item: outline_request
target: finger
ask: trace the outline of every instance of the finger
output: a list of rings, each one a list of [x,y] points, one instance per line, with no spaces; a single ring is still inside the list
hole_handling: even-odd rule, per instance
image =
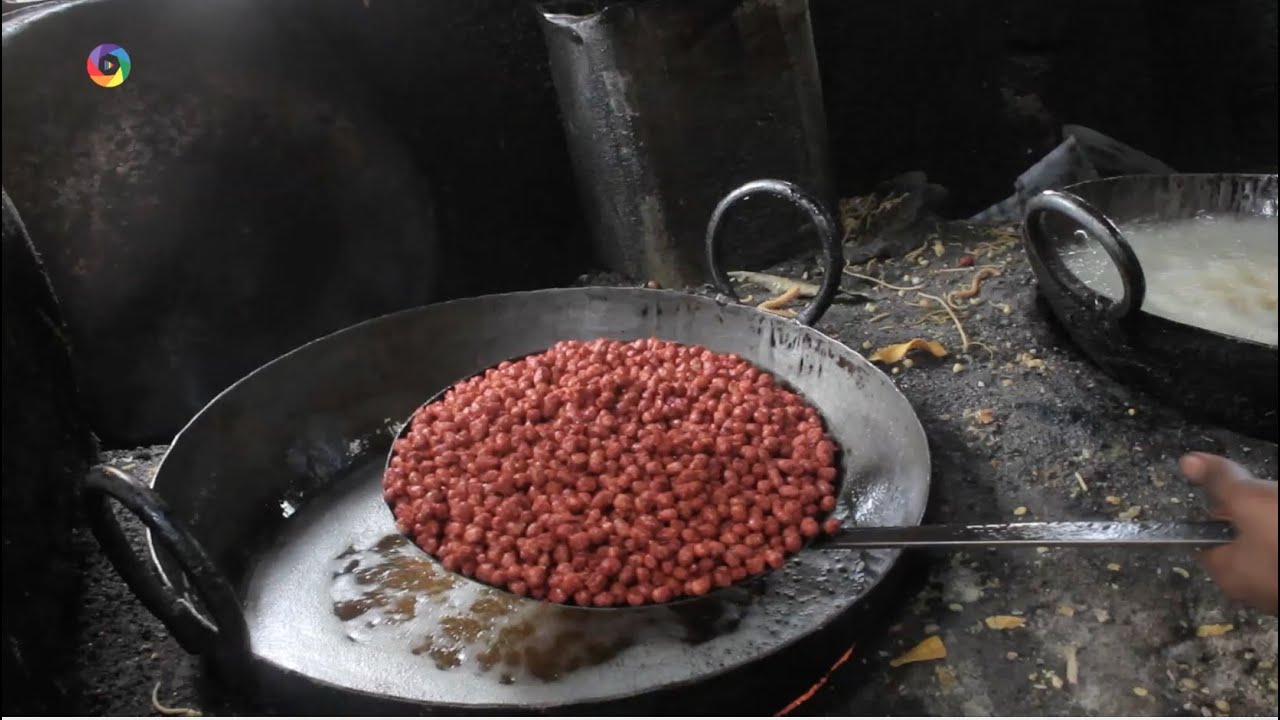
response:
[[[1215,467],[1213,463],[1215,456],[1197,452],[1184,455],[1179,462],[1180,469],[1192,484],[1199,486],[1206,497],[1210,516],[1216,519],[1229,519],[1229,515],[1223,501],[1223,493],[1218,483],[1213,482],[1212,472]]]
[[[1181,470],[1192,482],[1202,487],[1212,504],[1229,514],[1238,508],[1238,494],[1236,488],[1253,480],[1249,472],[1239,465],[1223,457],[1198,452],[1185,455],[1180,462]]]
[[[1277,482],[1250,478],[1239,482],[1231,489],[1232,505],[1228,510],[1232,520],[1242,526],[1246,525],[1260,529],[1270,527],[1270,533],[1274,535],[1276,524],[1277,502]]]
[[[1250,473],[1241,466],[1225,457],[1201,452],[1193,452],[1185,455],[1180,459],[1180,467],[1183,473],[1193,482],[1197,484],[1205,484],[1222,478],[1233,479],[1241,479],[1253,477]]]
[[[1233,573],[1235,548],[1232,544],[1200,552],[1198,560],[1201,565],[1214,582],[1222,591],[1230,596],[1235,590],[1235,582]]]
[[[1206,454],[1197,452],[1193,452],[1184,455],[1180,458],[1179,463],[1180,468],[1184,475],[1192,482],[1198,484],[1203,481],[1207,470],[1207,465]]]

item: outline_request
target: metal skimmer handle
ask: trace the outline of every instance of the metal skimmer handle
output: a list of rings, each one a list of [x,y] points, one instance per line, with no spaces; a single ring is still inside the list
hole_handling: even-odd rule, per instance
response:
[[[1200,522],[1036,522],[978,525],[926,525],[911,527],[868,527],[847,529],[817,545],[823,548],[929,548],[1028,546],[1145,546],[1172,545],[1196,547],[1207,547],[1231,542],[1234,534],[1229,523],[1217,521]]]

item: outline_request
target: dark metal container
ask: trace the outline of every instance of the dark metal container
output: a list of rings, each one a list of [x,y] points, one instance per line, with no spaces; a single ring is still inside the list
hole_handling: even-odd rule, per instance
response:
[[[869,526],[916,526],[923,516],[930,486],[930,454],[924,431],[910,405],[882,370],[813,327],[836,294],[842,257],[834,220],[810,195],[787,183],[764,179],[739,188],[718,207],[708,231],[709,257],[714,257],[729,205],[765,191],[805,209],[821,236],[828,270],[819,296],[796,321],[716,298],[642,288],[573,288],[484,296],[430,305],[373,319],[308,344],[253,372],[214,399],[176,438],[149,486],[119,470],[100,467],[89,473],[84,489],[95,534],[125,580],[186,650],[207,658],[224,679],[249,694],[277,702],[296,693],[353,713],[586,711],[631,715],[673,692],[697,698],[732,676],[763,702],[796,679],[788,669],[756,684],[741,679],[761,662],[820,637],[856,612],[902,554],[896,549],[851,550],[835,554],[808,547],[774,573],[683,605],[599,611],[519,599],[447,573],[426,556],[409,554],[383,498],[382,476],[399,421],[424,400],[481,368],[549,347],[562,340],[660,338],[740,355],[812,401],[843,451],[840,497],[834,512],[843,522]],[[151,528],[149,558],[134,555],[108,502],[113,497]]]
[[[76,607],[80,600],[81,560],[72,533],[77,520],[76,487],[96,453],[76,395],[65,332],[50,285],[19,216],[5,193],[2,198],[3,308],[0,318],[2,331],[3,457],[0,474],[3,490],[3,711],[5,715],[44,715],[73,714],[74,686],[68,677],[76,664]]]
[[[617,2],[578,2],[558,0],[539,4],[570,152],[597,256],[613,270],[673,287],[699,284],[710,279],[700,250],[705,218],[728,190],[759,176],[790,178],[830,203],[826,123],[807,0],[660,0]],[[801,218],[757,210],[735,220],[738,242],[728,260],[731,268],[772,262],[792,249]]]
[[[220,0],[53,0],[5,9],[3,32],[3,181],[44,259],[67,323],[76,371],[94,429],[110,445],[132,446],[167,440],[212,397],[248,371],[302,343],[362,320],[447,297],[569,282],[589,260],[536,15],[523,0]],[[85,73],[89,52],[104,42],[122,46],[132,58],[131,73],[119,87],[98,87]]]
[[[1124,176],[1075,184],[1062,192],[1048,191],[1030,200],[1024,227],[1024,238],[1040,291],[1073,340],[1090,359],[1115,378],[1146,391],[1190,414],[1272,442],[1277,438],[1277,346],[1256,342],[1167,319],[1142,309],[1148,282],[1133,250],[1117,226],[1130,222],[1190,218],[1202,214],[1277,217],[1277,175],[1198,175]],[[1119,271],[1124,294],[1114,301],[1092,290],[1066,267],[1061,250],[1079,241],[1080,231],[1101,245]]]

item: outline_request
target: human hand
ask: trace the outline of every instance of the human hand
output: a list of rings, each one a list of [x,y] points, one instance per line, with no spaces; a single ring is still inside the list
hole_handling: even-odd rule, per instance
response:
[[[1181,471],[1194,483],[1202,487],[1208,497],[1214,516],[1230,521],[1237,535],[1232,543],[1203,552],[1199,559],[1213,580],[1228,597],[1273,615],[1277,612],[1277,483],[1256,479],[1238,464],[1218,456],[1202,453],[1190,453],[1180,460]]]

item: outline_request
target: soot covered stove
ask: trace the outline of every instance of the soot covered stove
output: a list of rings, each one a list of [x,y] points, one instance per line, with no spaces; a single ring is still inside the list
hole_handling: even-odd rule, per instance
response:
[[[1188,552],[1026,549],[952,554],[914,553],[864,607],[807,641],[722,681],[651,695],[618,711],[668,713],[728,712],[824,714],[1262,713],[1275,704],[1276,621],[1225,604]],[[835,305],[825,328],[839,340],[869,352],[913,336],[936,340],[950,351],[946,359],[894,363],[891,374],[914,404],[929,436],[936,469],[928,519],[933,522],[1023,519],[1194,519],[1204,516],[1200,500],[1176,474],[1175,459],[1189,448],[1235,457],[1262,477],[1276,477],[1276,445],[1196,422],[1108,378],[1077,353],[1037,301],[1026,258],[1012,229],[947,224],[923,231],[918,251],[872,263],[871,302]],[[236,712],[251,710],[235,690],[199,683],[197,667],[129,595],[100,556],[90,552],[90,600],[82,619],[83,652],[75,670],[85,712],[153,712],[152,689],[161,705]],[[965,352],[954,320],[919,300],[975,290],[967,307],[956,315],[971,348]],[[109,461],[145,477],[164,449],[113,452]],[[798,279],[817,273],[813,259],[801,257],[771,269],[773,275]],[[772,291],[742,286],[740,296],[757,300]],[[591,275],[583,284],[625,283],[610,275]],[[922,643],[930,653],[909,653]]]

